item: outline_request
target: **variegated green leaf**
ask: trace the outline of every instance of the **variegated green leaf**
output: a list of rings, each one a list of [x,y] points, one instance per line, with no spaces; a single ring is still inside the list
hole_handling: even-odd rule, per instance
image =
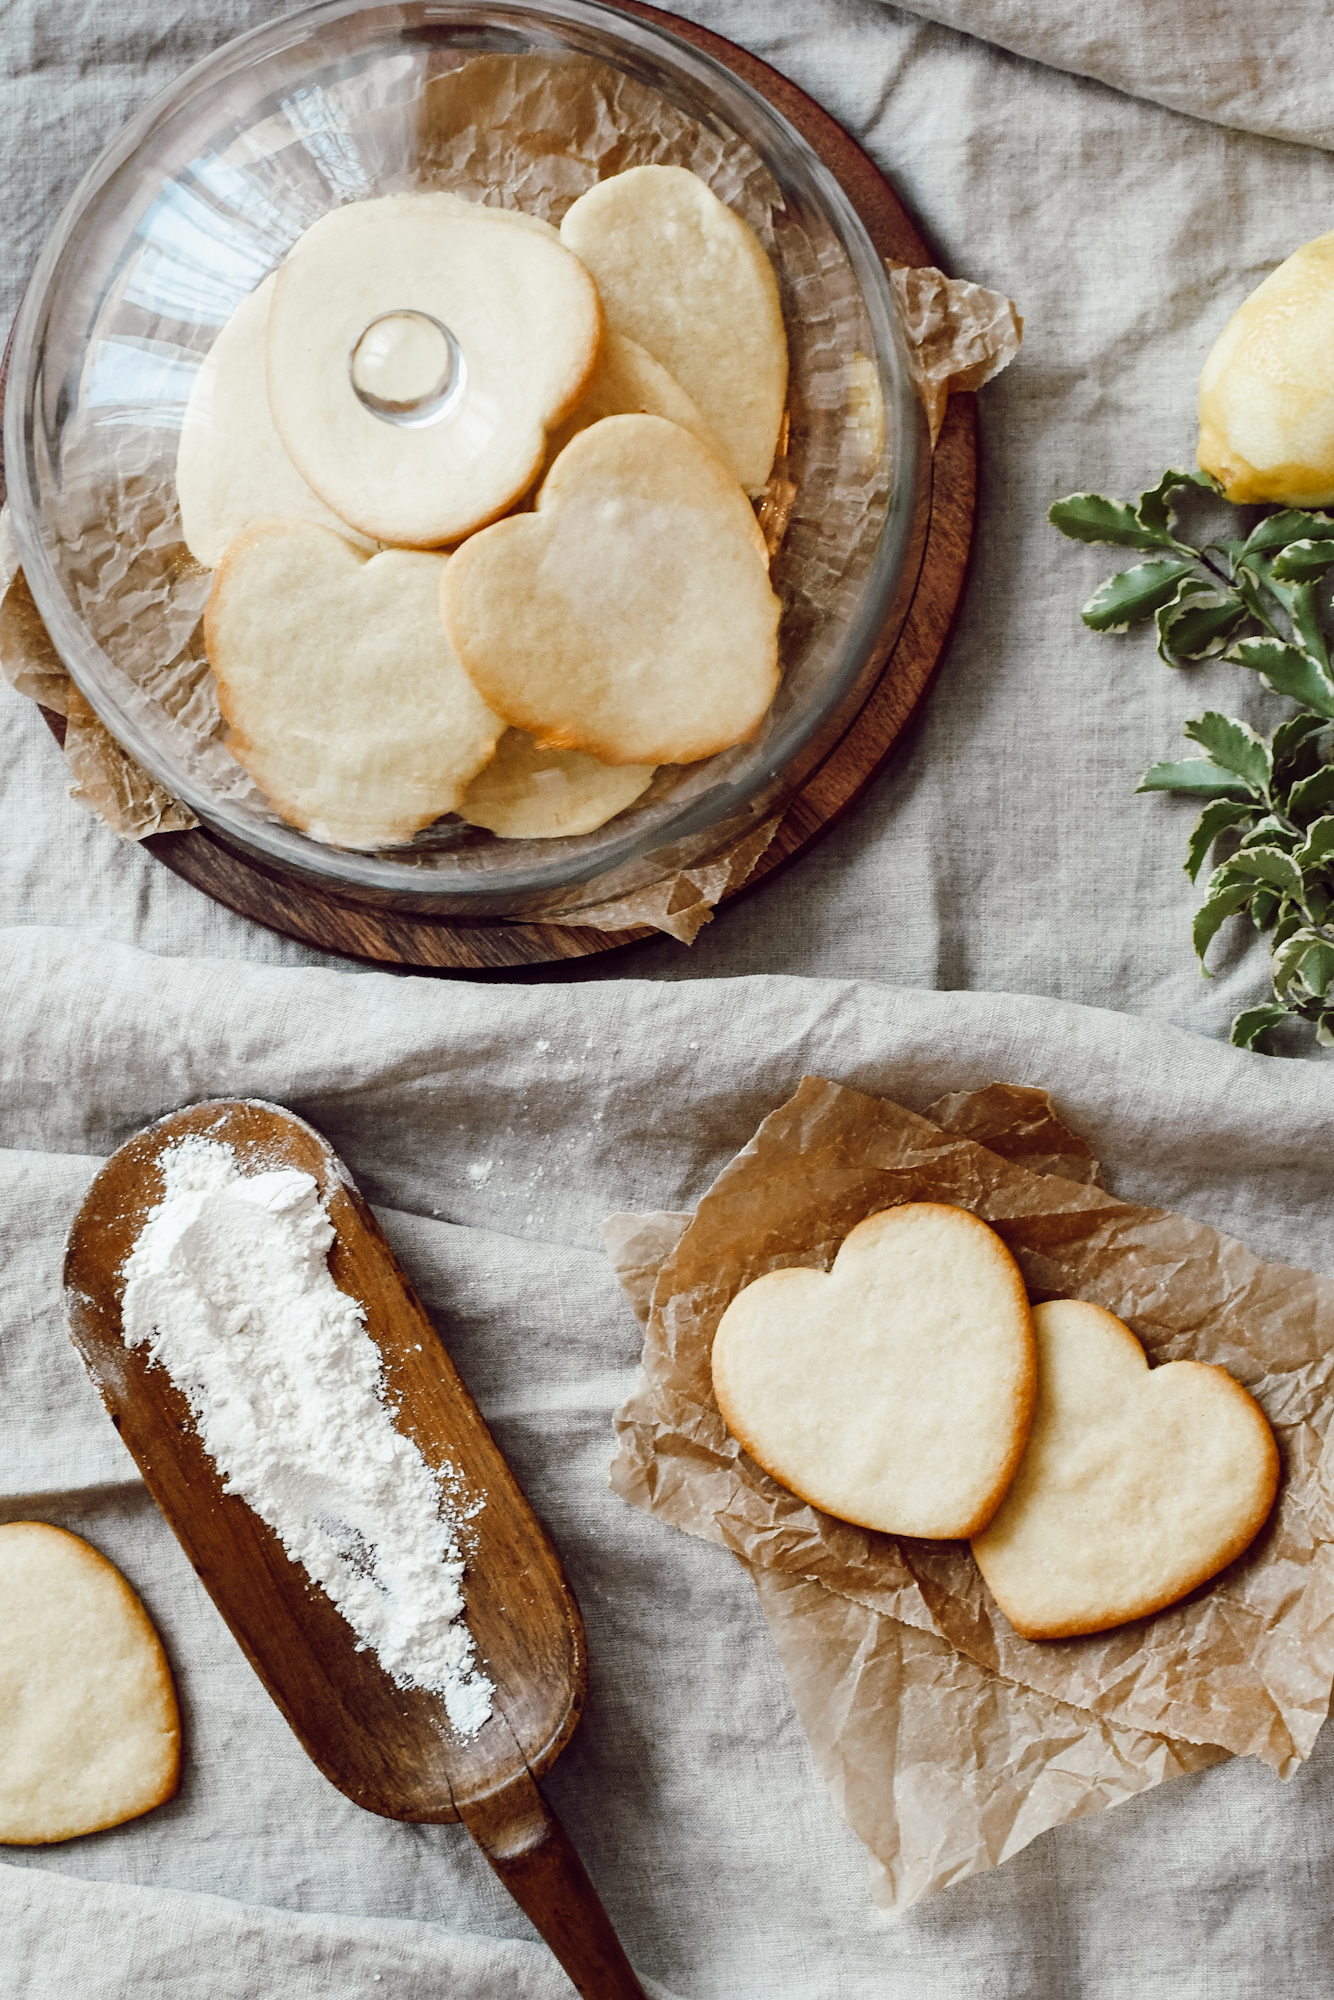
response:
[[[1060,532],[1081,542],[1148,549],[1176,546],[1174,538],[1167,530],[1150,528],[1140,521],[1134,508],[1124,502],[1091,493],[1077,493],[1052,503],[1047,518]]]
[[[1268,635],[1282,643],[1282,635],[1274,623],[1272,615],[1273,607],[1266,599],[1266,591],[1274,588],[1258,575],[1255,567],[1260,559],[1252,558],[1247,562],[1235,566],[1232,580],[1233,586],[1242,597],[1251,616],[1263,627]]]
[[[1301,871],[1294,857],[1274,845],[1239,849],[1225,865],[1230,880],[1252,877],[1270,884],[1284,893],[1300,899],[1303,886]]]
[[[1327,1047],[1334,1047],[1334,1016],[1327,1012],[1321,1014],[1316,1027],[1316,1039],[1318,1044]]]
[[[1204,716],[1187,722],[1184,726],[1185,736],[1201,745],[1213,763],[1235,774],[1257,795],[1267,800],[1272,770],[1269,748],[1250,725],[1210,710]]]
[[[1230,1041],[1235,1047],[1263,1052],[1262,1041],[1269,1031],[1288,1018],[1288,1010],[1280,1004],[1267,1003],[1239,1013],[1232,1023]]]
[[[1289,580],[1283,574],[1284,551],[1272,556],[1250,552],[1234,568],[1235,584],[1252,614],[1266,629],[1271,637],[1283,642],[1270,615],[1272,608],[1266,601],[1266,593],[1275,598],[1287,613],[1292,625],[1292,642],[1311,655],[1327,673],[1331,662],[1320,619],[1320,587],[1317,582]]]
[[[1176,513],[1171,503],[1172,494],[1183,487],[1203,488],[1217,493],[1221,490],[1212,476],[1199,470],[1187,471],[1168,469],[1155,486],[1141,494],[1136,509],[1137,517],[1145,528],[1174,536],[1177,525]]]
[[[1324,764],[1308,776],[1294,782],[1289,793],[1287,808],[1289,815],[1302,818],[1334,804],[1334,764]]]
[[[1174,597],[1181,580],[1192,573],[1192,563],[1178,559],[1158,559],[1145,562],[1111,577],[1095,591],[1081,612],[1082,621],[1094,631],[1117,633],[1126,631],[1131,624],[1148,617]]]
[[[1294,635],[1302,648],[1314,658],[1326,674],[1330,674],[1330,659],[1328,645],[1320,622],[1320,587],[1312,583],[1303,583],[1288,591],[1288,606],[1294,629]]]
[[[1250,553],[1234,571],[1236,586],[1251,612],[1267,629],[1271,638],[1282,639],[1273,625],[1265,599],[1266,593],[1275,598],[1287,613],[1292,625],[1292,641],[1311,656],[1325,673],[1330,671],[1330,656],[1321,621],[1321,585],[1315,581],[1293,581],[1284,577],[1285,551],[1273,556]]]
[[[1297,866],[1305,871],[1315,871],[1329,868],[1334,859],[1334,815],[1326,815],[1315,820],[1307,830],[1305,841],[1293,857]]]
[[[1313,998],[1328,999],[1334,979],[1334,944],[1322,937],[1303,956],[1297,969],[1301,982]]]
[[[1334,683],[1317,660],[1299,647],[1270,638],[1244,638],[1233,645],[1228,657],[1257,672],[1277,692],[1289,696],[1324,717],[1334,719]]]
[[[1217,839],[1223,832],[1248,820],[1257,810],[1253,804],[1224,798],[1216,800],[1205,807],[1198,820],[1190,838],[1185,870],[1192,881],[1197,880],[1200,869]]]
[[[1282,997],[1290,984],[1304,955],[1318,939],[1318,933],[1309,926],[1302,925],[1292,931],[1281,943],[1276,940],[1271,954],[1271,975],[1276,995]]]
[[[1156,613],[1160,657],[1171,667],[1220,654],[1247,613],[1247,606],[1237,593],[1218,589],[1192,574],[1184,577],[1174,595]]]
[[[1318,581],[1334,563],[1334,540],[1317,540],[1308,538],[1288,544],[1275,556],[1272,574],[1279,582],[1300,584]]]
[[[1276,846],[1289,854],[1302,844],[1303,835],[1274,814],[1266,814],[1257,820],[1242,838],[1240,845],[1244,847],[1265,846]]]
[[[1310,1002],[1328,1000],[1334,980],[1334,941],[1312,929],[1304,927],[1291,936],[1272,956],[1272,977],[1276,997],[1288,1005],[1306,1008]]]
[[[1321,765],[1320,736],[1328,726],[1324,718],[1303,711],[1283,723],[1276,729],[1271,740],[1272,762],[1277,782],[1290,785],[1313,774]]]
[[[1195,797],[1241,799],[1248,797],[1249,789],[1235,775],[1205,758],[1191,758],[1173,762],[1161,762],[1153,765],[1141,776],[1136,788],[1136,792],[1166,791]]]
[[[1285,907],[1275,927],[1271,950],[1275,951],[1301,928],[1305,927],[1305,917],[1288,903]]]
[[[1317,540],[1334,534],[1334,519],[1325,514],[1296,510],[1283,510],[1261,520],[1250,535],[1245,546],[1245,554],[1275,552],[1301,540]]]
[[[1208,898],[1193,920],[1192,932],[1195,949],[1202,962],[1209,944],[1227,917],[1240,911],[1250,899],[1255,887],[1253,883],[1233,881],[1211,890]]]

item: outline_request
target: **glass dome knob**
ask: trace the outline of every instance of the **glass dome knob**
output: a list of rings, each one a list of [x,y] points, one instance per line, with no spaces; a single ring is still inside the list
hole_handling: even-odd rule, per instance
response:
[[[457,405],[465,392],[467,370],[463,353],[452,331],[432,315],[406,307],[378,316],[367,325],[349,354],[349,373],[352,387],[362,405],[380,420],[405,428],[420,428],[443,421]]]

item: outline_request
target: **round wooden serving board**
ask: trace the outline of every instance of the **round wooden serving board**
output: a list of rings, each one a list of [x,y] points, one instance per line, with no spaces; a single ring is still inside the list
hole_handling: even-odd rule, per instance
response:
[[[148,837],[140,844],[178,875],[235,912],[301,943],[335,954],[422,971],[485,973],[579,961],[661,935],[647,926],[618,932],[489,918],[408,914],[342,898],[331,890],[243,855],[203,828]],[[725,898],[748,893],[801,854],[854,803],[882,768],[918,708],[948,643],[968,565],[976,506],[978,451],[976,397],[952,396],[933,460],[928,530],[917,584],[896,644],[886,646],[880,676],[848,731],[785,808],[777,832],[747,880]],[[815,101],[765,63],[705,28],[630,0],[619,0],[623,11],[663,27],[728,68],[783,114],[841,183],[880,255],[900,264],[921,265],[935,262],[913,219],[870,158]],[[54,732],[63,739],[64,719],[47,714]]]

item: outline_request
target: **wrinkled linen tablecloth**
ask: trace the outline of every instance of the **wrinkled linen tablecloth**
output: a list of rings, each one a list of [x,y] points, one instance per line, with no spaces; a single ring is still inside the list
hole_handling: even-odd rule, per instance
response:
[[[1236,2000],[1328,1994],[1334,1771],[1329,1732],[1291,1783],[1237,1760],[1042,1836],[1016,1857],[897,1916],[873,1908],[866,1859],[814,1768],[748,1578],[734,1559],[628,1509],[607,1490],[612,1413],[633,1386],[640,1334],[598,1244],[597,1221],[612,1210],[683,1210],[808,1069],[914,1105],[995,1079],[1047,1086],[1120,1195],[1173,1207],[1237,1235],[1256,1253],[1334,1273],[1328,1158],[1334,1088],[1326,1062],[1271,1062],[1221,1045],[1231,1013],[1265,995],[1264,955],[1224,934],[1215,981],[1202,982],[1189,949],[1184,807],[1130,795],[1145,764],[1178,752],[1182,720],[1214,705],[1269,727],[1284,710],[1249,676],[1219,663],[1172,675],[1140,640],[1094,639],[1076,609],[1111,563],[1046,528],[1049,500],[1078,487],[1130,494],[1194,450],[1193,393],[1201,361],[1232,308],[1284,254],[1334,224],[1326,10],[1252,11],[1239,0],[932,0],[909,12],[866,0],[695,0],[683,10],[771,60],[858,135],[915,210],[946,268],[1014,296],[1027,320],[1022,356],[983,396],[983,487],[975,565],[960,627],[915,736],[859,809],[796,868],[707,927],[691,952],[667,940],[583,970],[588,983],[526,987],[359,975],[235,919],[79,812],[37,712],[0,688],[0,1050],[2,1512],[65,1522],[123,1565],[163,1630],[183,1691],[188,1758],[181,1797],[137,1825],[51,1849],[0,1851],[0,1997],[361,1996],[557,1997],[570,1989],[458,1828],[399,1827],[358,1812],[315,1773],[256,1682],[147,1497],[65,1340],[58,1287],[63,1235],[99,1160],[146,1119],[209,1093],[277,1097],[322,1126],[358,1176],[567,1563],[589,1627],[594,1679],[584,1723],[547,1783],[651,1992],[684,2000]],[[0,144],[5,192],[0,311],[7,316],[61,201],[118,125],[195,59],[275,11],[261,0],[10,3],[0,20]]]
[[[459,1827],[406,1827],[374,1819],[339,1796],[306,1760],[200,1588],[108,1421],[64,1333],[58,1277],[65,1228],[102,1156],[160,1111],[206,1095],[252,1093],[284,1101],[329,1134],[371,1200],[530,1498],[552,1530],[587,1620],[593,1683],[582,1726],[545,1783],[642,1972],[682,2000],[1041,1996],[1041,2000],[1258,1996],[1328,1992],[1328,1863],[1334,1852],[1334,1759],[1324,1745],[1290,1783],[1239,1759],[1045,1835],[1010,1860],[892,1918],[873,1909],[867,1855],[839,1818],[802,1736],[748,1576],[734,1559],[628,1508],[607,1489],[611,1413],[633,1385],[640,1333],[599,1245],[598,1219],[617,1208],[683,1210],[807,1070],[916,1106],[996,1078],[1043,1080],[1120,1195],[1165,1203],[1242,1237],[1258,1254],[1334,1269],[1328,1186],[1328,1097],[1307,1065],[1270,1064],[1154,1024],[1042,1000],[772,977],[729,982],[504,989],[158,958],[39,928],[4,937],[0,1265],[6,1276],[3,1475],[10,1516],[41,1515],[85,1533],[131,1576],[161,1627],[181,1683],[188,1753],[181,1797],[136,1825],[55,1848],[6,1851],[0,1874],[0,1992],[26,1995],[363,1995],[460,1996],[561,1993],[560,1978]]]

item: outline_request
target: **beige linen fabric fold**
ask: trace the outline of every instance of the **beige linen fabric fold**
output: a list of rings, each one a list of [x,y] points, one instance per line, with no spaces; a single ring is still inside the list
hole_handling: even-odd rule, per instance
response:
[[[912,14],[955,28],[1020,56],[1092,79],[1173,110],[1245,132],[1334,149],[1334,116],[1328,91],[1328,56],[1320,51],[1330,23],[1322,7],[1285,6],[1257,9],[1245,0],[1187,0],[1183,5],[1163,5],[1160,0],[1121,0],[1113,8],[1099,0],[920,0]]]
[[[133,1994],[137,2000],[215,2000],[219,1993],[243,1992],[292,2000],[357,2000],[378,1990],[402,2000],[440,2000],[440,1995],[467,1995],[469,2000],[567,2000],[572,1988],[544,1948],[532,1943],[445,1937],[432,1925],[279,1914],[209,1895],[185,1895],[163,1890],[118,1889],[31,1873],[18,1879],[5,1897],[7,1965],[3,1976],[14,1994]]]
[[[1262,2000],[1278,1964],[1294,2000],[1323,2000],[1334,1924],[1321,1884],[1334,1858],[1334,1763],[1326,1736],[1288,1785],[1248,1760],[1197,1773],[1039,1839],[996,1868],[891,1919],[873,1908],[868,1857],[841,1819],[800,1728],[750,1580],[728,1554],[665,1529],[609,1492],[612,1414],[634,1385],[641,1333],[599,1245],[599,1220],[614,1211],[692,1210],[719,1169],[807,1071],[922,1109],[948,1090],[1039,1081],[1098,1156],[1114,1194],[1163,1203],[1234,1235],[1260,1255],[1334,1273],[1327,1162],[1334,1079],[1104,1012],[1003,995],[909,993],[867,984],[784,979],[520,989],[162,959],[38,927],[0,938],[0,1260],[6,1279],[1,1371],[3,1515],[52,1519],[88,1536],[125,1570],[161,1627],[183,1694],[187,1764],[181,1797],[135,1825],[59,1847],[0,1853],[0,1995],[116,2000],[168,1990],[166,1966],[209,1958],[214,2000],[381,1990],[475,1996],[548,1991],[526,1927],[457,1827],[402,1827],[359,1812],[314,1772],[230,1639],[136,1477],[65,1336],[58,1289],[63,1236],[100,1159],[152,1116],[204,1095],[248,1093],[283,1100],[330,1135],[368,1195],[565,1562],[588,1622],[593,1684],[583,1724],[546,1783],[640,1969],[682,2000]],[[803,1610],[796,1591],[774,1614],[787,1622]]]

